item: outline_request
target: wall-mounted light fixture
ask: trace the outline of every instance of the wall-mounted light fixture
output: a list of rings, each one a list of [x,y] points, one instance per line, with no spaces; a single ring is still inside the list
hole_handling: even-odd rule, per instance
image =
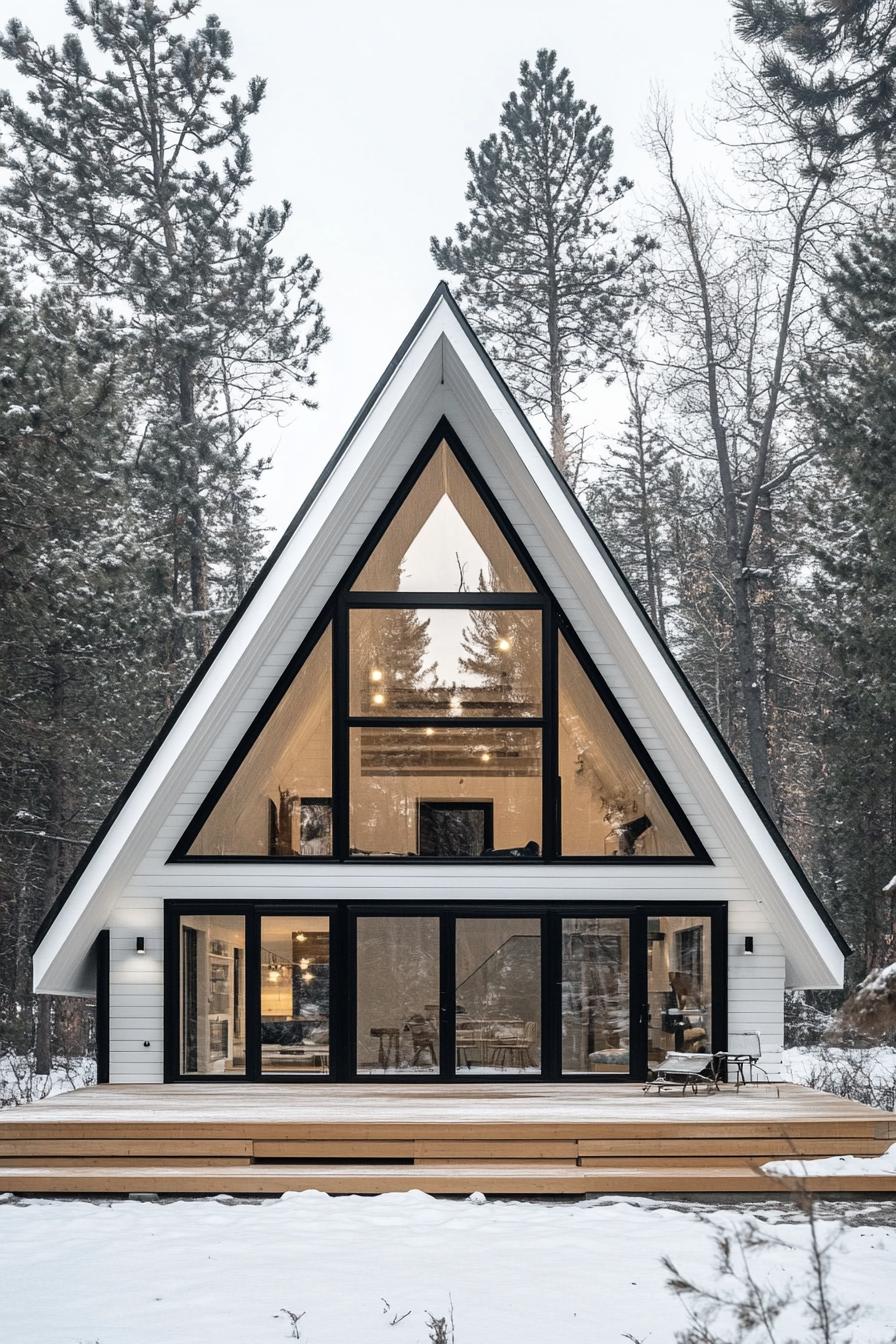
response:
[[[136,936],[136,955],[145,955],[146,951],[145,946],[145,940],[144,936]]]
[[[744,939],[744,955],[753,955],[754,949],[754,939],[752,935],[747,935]]]

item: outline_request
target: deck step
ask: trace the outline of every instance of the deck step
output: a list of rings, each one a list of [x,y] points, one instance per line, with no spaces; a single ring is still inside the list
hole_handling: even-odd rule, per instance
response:
[[[276,1195],[291,1191],[316,1190],[334,1194],[371,1194],[415,1190],[436,1194],[468,1194],[476,1191],[496,1195],[703,1193],[786,1193],[792,1182],[773,1179],[747,1163],[712,1166],[611,1166],[589,1167],[544,1164],[461,1165],[432,1163],[413,1165],[302,1165],[104,1166],[0,1167],[0,1191],[24,1194],[110,1194],[153,1193],[161,1195],[206,1194]],[[811,1177],[801,1184],[817,1193],[863,1192],[896,1195],[896,1175]]]

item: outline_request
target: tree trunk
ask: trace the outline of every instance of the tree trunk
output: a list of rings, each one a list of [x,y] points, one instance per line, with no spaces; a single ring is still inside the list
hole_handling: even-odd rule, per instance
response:
[[[781,792],[783,773],[780,738],[777,607],[777,556],[775,544],[773,504],[770,492],[764,491],[760,494],[757,512],[759,536],[759,565],[763,572],[760,585],[759,606],[762,623],[764,707],[772,795],[775,809],[774,814],[781,825],[785,823]]]
[[[52,1065],[52,1042],[51,1038],[52,1014],[52,999],[46,995],[39,995],[37,999],[36,1030],[35,1035],[35,1073],[47,1076],[51,1071]]]
[[[195,654],[201,661],[210,649],[208,578],[204,513],[200,496],[200,476],[196,445],[193,441],[194,415],[194,388],[192,372],[186,359],[180,359],[179,364],[179,431],[178,451],[182,458],[183,478],[185,482],[187,497],[185,512],[189,545],[189,567],[191,618]]]
[[[55,641],[48,649],[50,676],[48,714],[51,751],[47,764],[46,830],[47,834],[44,874],[44,910],[49,909],[56,897],[60,886],[62,833],[65,823],[65,804],[67,765],[66,754],[67,736],[65,718],[65,671],[62,651]],[[51,999],[46,995],[39,995],[37,1002],[35,1048],[37,1074],[49,1074],[52,1062],[51,1019]]]

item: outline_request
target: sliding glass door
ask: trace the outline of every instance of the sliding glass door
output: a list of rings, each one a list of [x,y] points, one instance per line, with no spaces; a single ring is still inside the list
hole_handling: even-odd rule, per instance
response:
[[[356,1071],[361,1076],[439,1076],[441,1052],[440,1034],[440,937],[439,918],[430,916],[362,916],[356,919]]]
[[[724,1047],[725,908],[720,905],[634,906],[522,904],[518,906],[341,904],[324,907],[235,903],[226,908],[171,902],[166,905],[166,1080],[481,1082],[501,1080],[615,1082],[644,1079],[647,1067],[670,1051],[709,1053]]]
[[[561,922],[561,993],[562,1071],[564,1075],[602,1074],[627,1076],[631,1071],[632,1056],[631,945],[629,918],[584,916],[563,918]]]
[[[542,1055],[542,920],[535,918],[511,918],[503,917],[458,917],[455,922],[455,992],[454,997],[456,1069],[458,1076],[522,1074],[540,1076]]]

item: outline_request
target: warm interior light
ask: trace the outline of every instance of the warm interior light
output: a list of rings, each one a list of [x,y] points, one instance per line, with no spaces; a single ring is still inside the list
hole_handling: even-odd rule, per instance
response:
[[[302,970],[307,970],[310,964],[310,960],[307,958],[303,958],[299,960],[299,965]]]
[[[501,637],[497,642],[497,647],[500,652],[509,652],[511,647],[511,643],[509,639]]]
[[[316,977],[309,971],[305,971],[302,976],[302,980],[307,983],[311,981]]]
[[[306,935],[300,932],[295,935],[297,942],[306,942]]]
[[[385,696],[382,692],[378,692],[373,695],[372,700],[375,705],[383,705],[385,702]]]
[[[424,729],[425,736],[430,737],[434,735],[435,731],[433,727],[429,726]]]
[[[370,673],[370,681],[374,683],[380,683],[383,679],[383,671],[377,668],[373,668]]]
[[[488,752],[482,752],[480,758],[483,763],[488,763],[491,759],[491,754]]]
[[[267,977],[270,982],[275,982],[279,980],[280,976],[279,971],[273,967],[268,971],[268,975]]]

